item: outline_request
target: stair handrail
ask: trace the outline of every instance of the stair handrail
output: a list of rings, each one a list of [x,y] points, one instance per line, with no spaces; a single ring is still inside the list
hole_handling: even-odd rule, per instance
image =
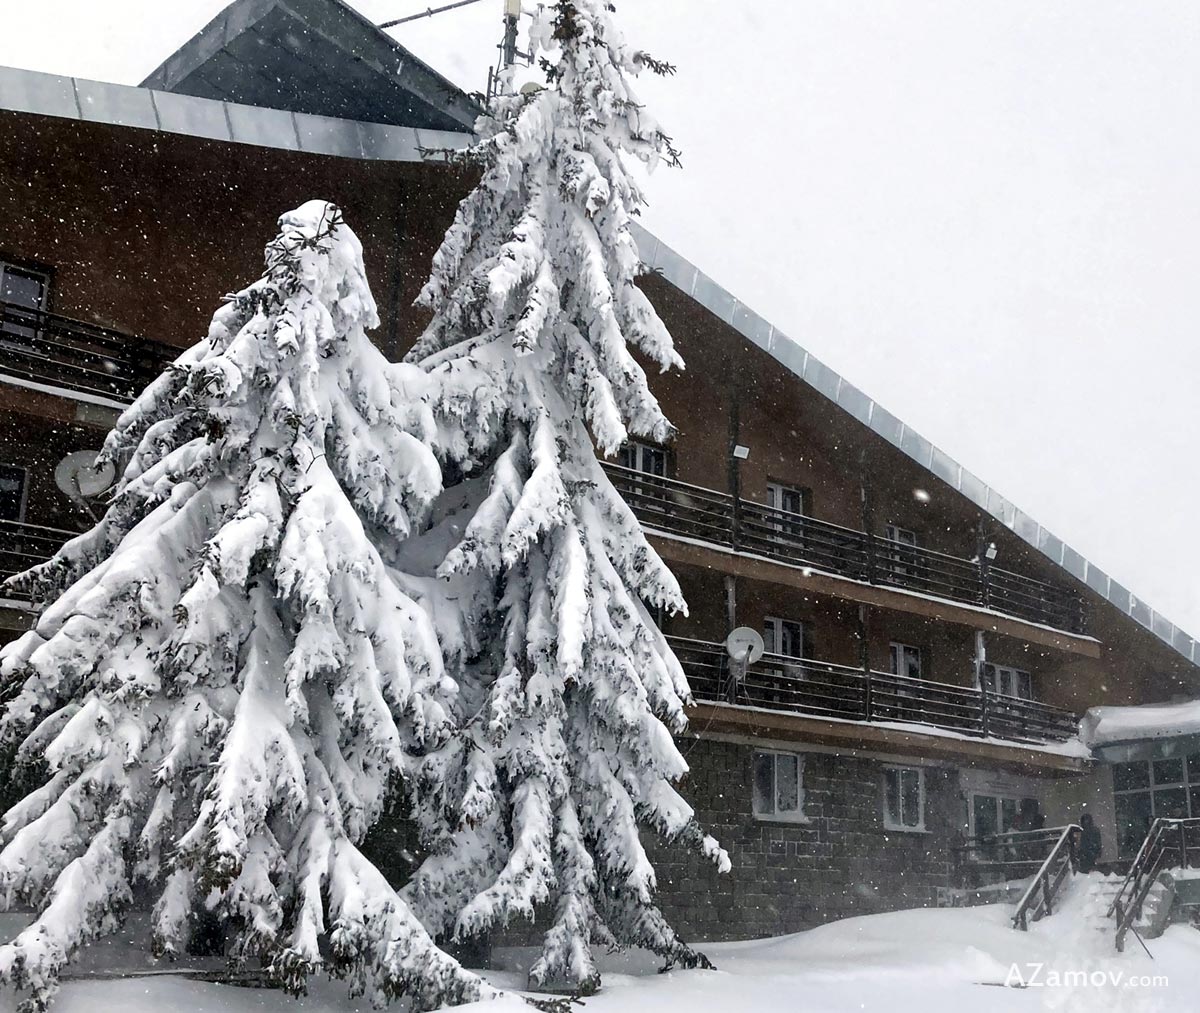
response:
[[[1030,882],[1018,903],[1012,919],[1014,929],[1027,931],[1031,910],[1035,921],[1043,915],[1052,913],[1052,902],[1068,872],[1074,872],[1078,866],[1076,833],[1081,835],[1083,829],[1075,823],[1062,827],[1058,840]],[[1057,861],[1060,864],[1051,881],[1051,872]],[[1037,900],[1040,887],[1041,899]]]
[[[1124,909],[1122,901],[1126,891],[1132,886],[1135,894],[1140,887],[1140,880],[1150,859],[1151,852],[1157,845],[1161,834],[1169,822],[1169,818],[1159,817],[1154,819],[1125,877],[1116,893],[1114,894],[1106,911],[1106,917],[1121,917]]]
[[[1162,839],[1168,829],[1177,829],[1180,835],[1179,849],[1181,867],[1188,867],[1188,831],[1194,827],[1200,827],[1200,818],[1178,818],[1160,817],[1155,819],[1130,870],[1110,904],[1106,916],[1117,916],[1115,939],[1117,952],[1123,951],[1125,937],[1133,924],[1140,916],[1150,891],[1158,881],[1164,858],[1171,849]],[[1132,891],[1128,904],[1122,902],[1126,889],[1132,883]]]

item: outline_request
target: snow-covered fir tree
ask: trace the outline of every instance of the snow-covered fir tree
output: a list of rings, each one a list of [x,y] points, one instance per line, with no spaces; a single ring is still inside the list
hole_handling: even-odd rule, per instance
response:
[[[676,935],[656,904],[655,873],[639,834],[639,825],[705,855],[727,872],[729,860],[672,785],[688,769],[671,736],[685,729],[689,685],[649,609],[683,610],[680,589],[599,465],[596,450],[611,455],[633,436],[666,443],[673,434],[632,351],[637,349],[662,369],[682,366],[669,334],[635,281],[642,268],[629,223],[643,199],[624,162],[631,157],[649,165],[677,153],[631,92],[630,79],[646,69],[666,73],[670,68],[625,45],[604,0],[564,0],[539,13],[530,36],[549,86],[499,98],[480,124],[481,141],[469,156],[481,164],[482,182],[460,206],[420,299],[434,316],[407,360],[426,371],[441,392],[435,405],[448,486],[427,533],[405,544],[408,572],[424,570],[423,595],[443,595],[436,616],[449,670],[459,687],[460,733],[426,760],[418,788],[425,840],[433,852],[403,893],[430,930],[462,937],[545,911],[549,926],[530,980],[568,982],[585,991],[598,985],[593,944],[638,944],[686,967],[708,963]]]
[[[332,971],[380,1002],[407,992],[420,1010],[497,994],[441,950],[357,844],[378,815],[389,785],[446,740],[456,706],[435,629],[393,568],[399,546],[442,490],[425,370],[386,363],[364,332],[378,323],[357,239],[331,204],[313,201],[282,217],[262,279],[234,296],[215,315],[207,337],[183,355],[123,414],[102,453],[124,471],[102,522],[21,580],[50,602],[33,629],[3,651],[2,671],[9,691],[2,729],[26,760],[44,762],[49,779],[5,815],[0,854],[0,905],[34,905],[36,920],[0,951],[0,981],[29,992],[28,1009],[43,1010],[74,948],[117,927],[138,883],[154,897],[154,948],[167,956],[185,951],[199,910],[221,920],[235,959],[264,959],[284,985],[296,991],[328,952]]]

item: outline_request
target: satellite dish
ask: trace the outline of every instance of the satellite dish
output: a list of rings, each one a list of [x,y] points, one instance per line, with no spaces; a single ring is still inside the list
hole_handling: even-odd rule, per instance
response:
[[[764,642],[760,633],[755,629],[748,627],[739,627],[732,631],[724,643],[731,658],[736,662],[743,664],[753,664],[760,660],[764,652]]]
[[[76,501],[85,500],[99,495],[104,492],[112,485],[115,475],[115,470],[111,462],[106,461],[98,465],[96,459],[99,451],[82,450],[70,453],[60,461],[55,470],[55,480],[57,485],[67,496]]]

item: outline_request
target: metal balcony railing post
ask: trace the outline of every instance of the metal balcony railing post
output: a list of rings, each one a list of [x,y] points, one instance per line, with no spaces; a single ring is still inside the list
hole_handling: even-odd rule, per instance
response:
[[[991,608],[991,586],[988,554],[989,544],[982,526],[978,529],[977,544],[977,556],[981,603],[984,608]]]
[[[869,530],[865,532],[866,564],[866,578],[869,583],[874,584],[878,583],[878,566],[876,548],[876,536]]]
[[[984,737],[990,737],[990,719],[989,696],[986,686],[981,681],[979,689],[980,695],[980,702],[981,732]]]

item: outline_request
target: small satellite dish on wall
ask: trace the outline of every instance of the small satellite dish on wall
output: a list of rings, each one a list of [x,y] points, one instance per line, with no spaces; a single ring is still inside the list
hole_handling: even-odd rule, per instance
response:
[[[740,627],[733,630],[726,639],[725,645],[731,659],[743,665],[753,664],[760,660],[764,652],[764,642],[760,633],[755,629],[748,627]]]
[[[115,477],[115,470],[111,462],[105,462],[97,466],[96,458],[99,451],[82,450],[70,453],[60,461],[55,470],[55,480],[57,485],[67,496],[76,501],[86,500],[101,494],[110,488]]]

